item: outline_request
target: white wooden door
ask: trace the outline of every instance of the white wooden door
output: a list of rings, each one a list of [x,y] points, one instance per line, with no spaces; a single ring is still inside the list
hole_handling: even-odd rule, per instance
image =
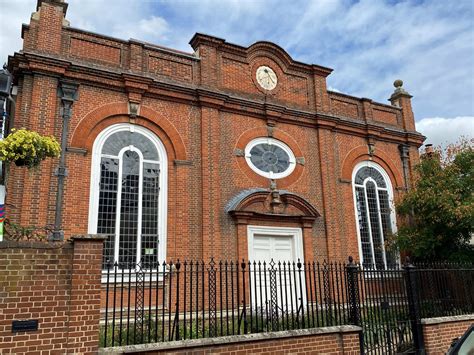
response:
[[[289,262],[295,261],[293,241],[293,236],[281,236],[263,235],[255,234],[253,240],[253,254],[256,261],[264,261],[268,263],[272,260],[276,263],[279,261],[283,262],[284,261]]]
[[[275,307],[280,314],[287,311],[296,311],[305,304],[304,289],[305,291],[304,272],[303,266],[299,271],[296,265],[298,260],[295,243],[296,235],[282,235],[262,234],[254,233],[252,239],[250,247],[252,248],[250,255],[254,256],[251,260],[251,286],[252,292],[251,297],[253,309],[259,312],[266,312],[271,308],[275,313]]]

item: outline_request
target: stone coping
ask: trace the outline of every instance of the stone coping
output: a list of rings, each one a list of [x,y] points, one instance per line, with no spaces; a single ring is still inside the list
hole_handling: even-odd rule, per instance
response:
[[[185,348],[215,346],[249,342],[274,340],[279,339],[300,337],[304,336],[319,335],[342,333],[360,332],[362,328],[351,325],[345,325],[343,326],[336,326],[297,330],[292,330],[275,332],[259,333],[242,335],[226,336],[211,338],[196,339],[146,344],[124,346],[122,347],[112,347],[99,349],[99,354],[103,355],[155,351],[169,350]]]
[[[466,314],[468,315],[451,316],[443,317],[427,318],[421,319],[421,324],[428,325],[440,324],[445,323],[453,322],[470,321],[474,321],[474,314]]]
[[[71,236],[69,240],[73,241],[105,241],[107,238],[107,236],[103,234],[85,234],[83,235],[75,235]]]
[[[24,241],[8,240],[4,240],[0,242],[0,249],[55,249],[68,248],[72,248],[72,245],[66,241],[57,241],[53,242],[47,241]]]
[[[66,248],[71,247],[71,243],[78,242],[76,241],[87,242],[89,241],[94,242],[104,242],[107,238],[107,236],[100,234],[86,234],[82,235],[75,235],[67,239],[59,241],[50,241],[47,239],[41,241],[39,240],[6,240],[0,241],[0,249],[55,249]]]

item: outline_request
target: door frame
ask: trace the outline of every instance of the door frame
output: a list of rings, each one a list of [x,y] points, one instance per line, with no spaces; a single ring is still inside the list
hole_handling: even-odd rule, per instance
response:
[[[265,226],[247,225],[248,258],[249,262],[254,260],[253,243],[255,235],[261,234],[278,237],[279,236],[289,236],[293,237],[294,243],[294,261],[298,261],[298,259],[302,262],[304,262],[304,258],[303,237],[302,228],[296,227],[281,227]]]
[[[253,243],[255,235],[261,234],[275,237],[282,236],[289,237],[287,236],[293,237],[294,245],[294,260],[288,260],[287,262],[295,263],[299,261],[304,265],[303,235],[302,228],[296,227],[281,227],[261,226],[249,225],[247,228],[249,261],[253,262]],[[298,314],[300,308],[304,308],[307,304],[306,293],[306,282],[305,277],[300,279],[300,288],[297,287],[296,280],[294,278],[294,287],[289,290],[294,296],[295,302],[294,307],[291,303],[292,312],[296,310]],[[257,309],[259,305],[255,300],[255,290],[253,287],[250,297],[251,302],[254,309]],[[280,301],[275,309],[271,309],[271,313],[278,312],[282,312],[282,309],[278,310],[279,304],[283,305],[282,301]],[[250,283],[255,284],[254,276],[251,272]],[[288,269],[288,276],[291,278],[291,273]],[[301,301],[297,301],[299,295]],[[286,280],[286,275],[284,277]]]

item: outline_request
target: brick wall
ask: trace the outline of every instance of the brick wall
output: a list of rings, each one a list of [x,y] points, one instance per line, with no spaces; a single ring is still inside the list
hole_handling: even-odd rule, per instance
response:
[[[59,353],[96,353],[98,348],[100,308],[100,281],[102,250],[103,240],[91,237],[74,237],[71,242],[57,243],[23,242],[4,241],[0,243],[0,353],[28,354],[48,352]],[[38,330],[12,333],[12,324],[13,320],[38,320]]]
[[[176,354],[187,355],[210,354],[231,354],[235,355],[254,354],[330,354],[335,355],[339,354],[350,355],[360,354],[359,332],[361,328],[353,326],[342,326],[313,329],[299,330],[225,337],[220,338],[178,341],[167,343],[138,345],[114,348],[106,348],[99,351],[100,355],[111,354],[131,353],[138,354]]]
[[[66,236],[87,233],[88,228],[92,147],[95,139],[102,130],[115,123],[132,123],[149,129],[164,143],[168,160],[166,259],[232,259],[249,257],[238,253],[239,244],[246,244],[245,228],[224,211],[230,200],[246,189],[269,188],[270,182],[249,168],[245,158],[236,154],[254,138],[272,136],[289,146],[299,159],[293,174],[277,181],[277,188],[287,190],[302,197],[318,211],[319,215],[311,226],[296,225],[305,229],[305,250],[316,259],[345,260],[348,255],[359,255],[351,177],[355,165],[362,161],[372,160],[382,166],[391,178],[395,197],[404,189],[399,144],[410,145],[410,170],[417,160],[417,148],[421,143],[421,136],[414,132],[414,120],[409,97],[405,96],[396,101],[399,107],[380,104],[364,99],[327,91],[326,82],[330,69],[294,61],[283,49],[272,43],[258,42],[248,47],[231,44],[222,39],[198,34],[190,42],[195,53],[186,53],[134,40],[124,41],[66,26],[62,2],[40,0],[40,9],[24,29],[24,53],[17,53],[9,64],[19,83],[14,125],[61,138],[60,102],[57,96],[58,77],[79,82],[78,99],[73,103],[66,157],[67,170],[62,227]],[[7,181],[7,214],[12,221],[27,225],[50,225],[54,222],[57,160],[49,159],[41,164],[39,170],[30,172],[11,164]],[[270,92],[262,89],[256,81],[255,72],[260,65],[272,66],[278,77],[278,86]],[[266,215],[252,224],[264,225],[295,226],[275,216],[269,221]],[[129,117],[129,101],[140,106],[137,118]],[[44,37],[55,39],[48,46],[38,43]],[[368,141],[376,145],[373,155],[368,154]],[[36,50],[49,52],[48,60],[37,55]],[[51,20],[51,26],[44,26],[44,18]]]
[[[427,354],[445,354],[454,339],[462,336],[467,329],[474,323],[474,315],[469,315],[446,317],[430,318],[422,320],[423,330],[425,349]]]

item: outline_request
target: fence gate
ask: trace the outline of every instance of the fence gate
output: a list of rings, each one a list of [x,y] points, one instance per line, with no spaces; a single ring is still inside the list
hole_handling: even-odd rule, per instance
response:
[[[416,354],[416,349],[420,347],[414,342],[418,340],[416,334],[418,324],[415,313],[410,304],[409,299],[412,295],[412,289],[407,287],[407,270],[359,270],[355,276],[348,281],[355,280],[359,296],[359,308],[356,321],[362,328],[361,343],[361,352],[365,354]]]
[[[351,322],[362,327],[361,342],[361,353],[366,354],[425,354],[424,343],[421,321],[422,318],[468,314],[474,311],[474,270],[471,266],[449,265],[420,265],[416,268],[408,261],[402,269],[377,270],[361,269],[350,260],[347,270],[348,294],[350,301],[350,314]]]

